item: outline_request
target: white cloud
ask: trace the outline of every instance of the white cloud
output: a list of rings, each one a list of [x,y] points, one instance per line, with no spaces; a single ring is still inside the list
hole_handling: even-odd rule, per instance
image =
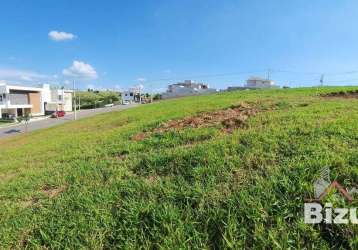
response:
[[[73,77],[83,79],[97,79],[98,77],[98,75],[96,71],[91,65],[81,61],[77,61],[75,60],[71,66],[69,68],[65,69],[64,68],[62,72],[64,76]]]
[[[51,76],[46,75],[37,73],[37,72],[27,70],[11,69],[0,69],[0,78],[1,80],[12,81],[19,81],[34,82],[42,80],[47,80],[51,79]]]
[[[137,78],[137,81],[140,82],[145,82],[146,80],[146,78],[142,77]]]
[[[72,40],[76,38],[77,38],[77,36],[71,33],[60,31],[53,30],[49,32],[48,35],[51,40],[57,41],[61,41]]]

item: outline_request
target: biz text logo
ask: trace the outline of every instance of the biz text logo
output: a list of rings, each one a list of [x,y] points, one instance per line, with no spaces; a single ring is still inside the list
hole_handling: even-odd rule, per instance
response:
[[[345,189],[341,184],[336,181],[331,182],[330,177],[330,172],[329,168],[326,168],[321,171],[320,176],[314,183],[314,199],[305,199],[304,210],[304,222],[308,224],[317,224],[321,223],[332,224],[358,224],[357,207],[342,207],[342,199],[344,203],[352,204],[354,201],[354,195],[358,194],[358,190],[354,187],[349,190]],[[324,202],[328,199],[328,202]]]

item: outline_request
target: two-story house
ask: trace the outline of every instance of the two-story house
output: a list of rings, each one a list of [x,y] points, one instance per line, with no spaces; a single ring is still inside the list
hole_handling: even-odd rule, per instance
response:
[[[30,87],[26,86],[12,85],[5,83],[0,83],[0,118],[14,118],[28,114],[32,116],[39,116],[59,110],[72,111],[72,91],[63,89],[51,89],[49,84],[44,84],[40,87]]]
[[[32,87],[18,86],[14,85],[2,84],[0,87],[0,118],[5,117],[13,118],[12,117],[22,116],[26,114],[30,114],[35,116],[38,115],[42,115],[44,112],[43,106],[41,105],[42,95],[42,88]]]
[[[246,82],[245,88],[259,89],[268,88],[277,88],[277,86],[273,80],[260,78],[261,77],[250,77]]]
[[[164,93],[162,93],[162,97],[163,99],[177,97],[195,95],[206,94],[213,93],[217,92],[217,90],[209,87],[207,84],[203,83],[197,83],[191,80],[185,80],[184,82],[180,82],[175,84],[172,84],[168,86],[168,90]]]
[[[56,111],[65,111],[67,112],[72,111],[73,107],[73,99],[72,101],[73,92],[74,91],[62,88],[53,88],[48,84],[43,84],[42,86],[42,90],[43,104],[45,109],[45,113],[50,113]]]

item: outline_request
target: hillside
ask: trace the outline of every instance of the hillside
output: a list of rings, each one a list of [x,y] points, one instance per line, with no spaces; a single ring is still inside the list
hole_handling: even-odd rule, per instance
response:
[[[358,182],[358,99],[353,96],[339,97],[321,94],[355,89],[344,87],[229,92],[211,95],[168,100],[120,112],[110,113],[19,136],[0,140],[0,244],[1,248],[43,247],[54,248],[155,248],[175,249],[182,248],[267,248],[354,248],[358,247],[358,227],[351,225],[329,226],[303,224],[303,200],[313,195],[313,182],[323,167],[330,166],[331,177],[348,186]]]

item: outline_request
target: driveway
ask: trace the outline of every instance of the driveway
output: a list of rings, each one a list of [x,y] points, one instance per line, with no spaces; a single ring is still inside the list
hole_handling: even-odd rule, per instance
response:
[[[74,120],[74,112],[68,114],[63,117],[57,119],[53,118],[44,119],[36,121],[33,121],[28,124],[28,131],[32,131],[47,128],[65,123]],[[110,107],[86,110],[77,111],[77,119],[93,116],[97,114],[105,113],[114,111],[123,110],[131,108],[138,106],[138,104],[132,104],[128,105],[121,105]],[[7,127],[1,128],[0,126],[0,138],[7,137],[19,134],[25,132],[25,126],[22,124],[12,125]]]

